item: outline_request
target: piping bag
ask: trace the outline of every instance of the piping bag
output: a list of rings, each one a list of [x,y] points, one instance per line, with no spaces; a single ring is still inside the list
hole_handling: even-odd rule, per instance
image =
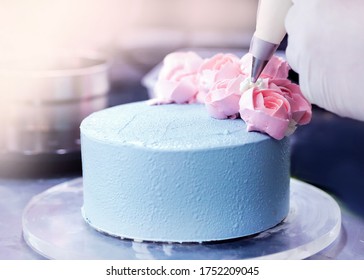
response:
[[[287,12],[292,5],[292,0],[260,0],[258,8],[256,26],[256,30],[251,41],[249,52],[253,55],[252,63],[251,76],[251,81],[255,83],[266,65],[277,49],[286,34],[284,23]]]

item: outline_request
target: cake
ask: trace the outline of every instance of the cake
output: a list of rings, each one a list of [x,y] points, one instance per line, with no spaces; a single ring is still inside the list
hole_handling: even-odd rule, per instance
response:
[[[287,135],[293,132],[295,125],[309,122],[310,106],[303,98],[295,96],[298,89],[279,76],[281,64],[286,72],[287,67],[279,58],[279,65],[273,65],[275,75],[259,81],[265,86],[252,85],[244,75],[245,57],[241,60],[231,55],[219,55],[222,60],[215,57],[207,60],[190,53],[177,54],[169,65],[166,61],[156,85],[157,99],[116,106],[94,113],[81,123],[81,138],[84,196],[82,211],[85,221],[96,230],[117,237],[146,241],[173,242],[204,242],[233,239],[258,233],[275,226],[285,218],[289,210],[289,141]],[[279,91],[284,98],[274,96]],[[182,69],[183,75],[176,74]],[[279,106],[271,105],[276,101]],[[261,101],[267,97],[267,103]],[[239,63],[238,69],[234,63]],[[260,107],[266,104],[265,109]]]

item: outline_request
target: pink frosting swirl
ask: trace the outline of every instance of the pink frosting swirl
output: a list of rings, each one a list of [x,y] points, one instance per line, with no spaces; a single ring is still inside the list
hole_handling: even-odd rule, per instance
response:
[[[229,79],[224,79],[215,83],[208,93],[205,99],[205,103],[208,113],[213,117],[219,119],[236,118],[239,112],[239,101],[241,97],[240,88],[241,82],[245,79],[241,74],[235,78]]]
[[[267,78],[271,80],[287,80],[288,75],[290,68],[287,62],[280,57],[276,56],[273,56],[267,64],[265,68],[263,70],[260,76],[260,78],[264,79]],[[249,74],[251,70],[251,67],[252,55],[248,53],[242,57],[240,63],[242,72]]]
[[[222,53],[218,53],[210,58],[206,59],[201,66],[199,70],[199,91],[196,98],[198,103],[204,103],[205,99],[208,94],[210,89],[214,86],[214,84],[222,80],[231,79],[243,74],[241,70],[240,63],[240,59],[236,56],[232,54],[227,53],[227,54]]]
[[[241,118],[246,122],[248,131],[257,131],[269,134],[272,137],[279,140],[285,136],[289,127],[291,111],[291,106],[287,99],[284,97],[279,89],[261,89],[254,87],[243,93],[239,102],[240,110],[239,110]]]
[[[155,103],[184,103],[191,102],[195,97],[198,91],[198,84],[197,75],[200,67],[204,60],[194,52],[175,52],[166,56],[163,62],[163,66],[159,74],[158,79],[155,85],[154,90],[156,94],[156,98]]]
[[[290,82],[289,80],[283,80],[277,81],[277,80],[270,83],[269,87],[279,89],[282,95],[287,99],[291,106],[291,112],[292,118],[297,124],[302,125],[309,123],[312,117],[312,109],[310,103],[306,100],[301,91],[299,86]]]
[[[274,138],[281,139],[286,135],[290,135],[296,128],[296,124],[301,125],[306,124],[311,121],[312,112],[310,103],[304,98],[298,85],[291,83],[287,78],[290,67],[281,57],[273,56],[263,71],[261,75],[265,89],[254,88],[242,93],[242,97],[239,103],[240,108],[239,112],[242,119],[247,123],[249,131],[259,131],[268,134]],[[241,59],[243,71],[250,71],[251,59],[251,55],[246,55]]]

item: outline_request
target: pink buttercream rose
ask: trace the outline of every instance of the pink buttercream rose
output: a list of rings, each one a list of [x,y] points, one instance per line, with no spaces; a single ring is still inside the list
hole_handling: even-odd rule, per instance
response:
[[[290,68],[286,61],[279,57],[273,56],[263,71],[260,77],[260,88],[249,89],[242,93],[242,97],[239,104],[241,117],[245,120],[248,126],[248,130],[252,130],[264,132],[277,139],[281,139],[286,135],[291,134],[296,128],[297,124],[301,125],[306,124],[311,120],[312,112],[310,103],[304,98],[298,85],[292,83],[287,79]],[[250,71],[251,60],[252,58],[250,54],[247,54],[241,60],[243,72]]]
[[[207,95],[209,91],[214,85],[216,83],[222,80],[230,79],[235,78],[240,75],[243,75],[240,66],[240,59],[236,56],[232,54],[228,54],[218,53],[212,57],[205,60],[202,64],[199,70],[199,91],[196,97],[198,103],[204,103]]]
[[[298,85],[292,83],[288,80],[279,80],[281,81],[275,80],[277,81],[269,83],[269,88],[275,89],[280,91],[281,93],[288,101],[290,103],[291,109],[292,118],[297,124],[302,125],[309,123],[311,121],[312,113],[312,109],[311,105],[304,97]]]
[[[288,76],[290,68],[288,64],[285,60],[280,57],[276,56],[273,56],[262,71],[261,78],[269,78],[273,80],[279,80],[283,79],[286,80]]]
[[[264,79],[268,78],[272,80],[287,80],[288,75],[290,68],[288,64],[285,60],[280,57],[276,56],[273,56],[267,64],[266,66],[263,70],[260,76],[260,78]],[[241,71],[247,75],[250,75],[251,71],[252,59],[252,55],[249,53],[242,57],[240,61],[241,65]]]
[[[248,131],[257,131],[265,133],[278,140],[283,139],[289,130],[291,115],[291,107],[288,101],[279,90],[271,89],[261,89],[254,87],[243,93],[239,102],[240,110],[239,110],[241,118],[246,122]]]
[[[205,105],[209,114],[213,117],[219,119],[236,118],[239,112],[239,101],[241,96],[240,89],[240,83],[245,79],[241,74],[237,77],[232,79],[226,79],[215,83],[208,93],[205,100]]]
[[[197,73],[203,61],[203,59],[194,52],[175,52],[166,56],[163,62],[163,65],[158,77],[154,90],[156,94],[156,99],[152,103],[187,103],[194,102],[198,89]]]

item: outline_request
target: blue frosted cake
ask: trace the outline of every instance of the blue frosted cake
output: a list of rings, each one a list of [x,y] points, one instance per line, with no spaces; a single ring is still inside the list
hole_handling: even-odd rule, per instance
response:
[[[275,226],[285,218],[289,209],[289,146],[288,139],[276,140],[265,134],[256,132],[248,132],[245,122],[240,119],[228,119],[220,120],[210,117],[202,104],[172,104],[160,106],[151,106],[144,102],[136,102],[107,109],[92,114],[82,122],[81,130],[84,194],[83,216],[87,223],[99,231],[115,236],[139,240],[170,242],[200,242],[231,239],[254,234]]]

